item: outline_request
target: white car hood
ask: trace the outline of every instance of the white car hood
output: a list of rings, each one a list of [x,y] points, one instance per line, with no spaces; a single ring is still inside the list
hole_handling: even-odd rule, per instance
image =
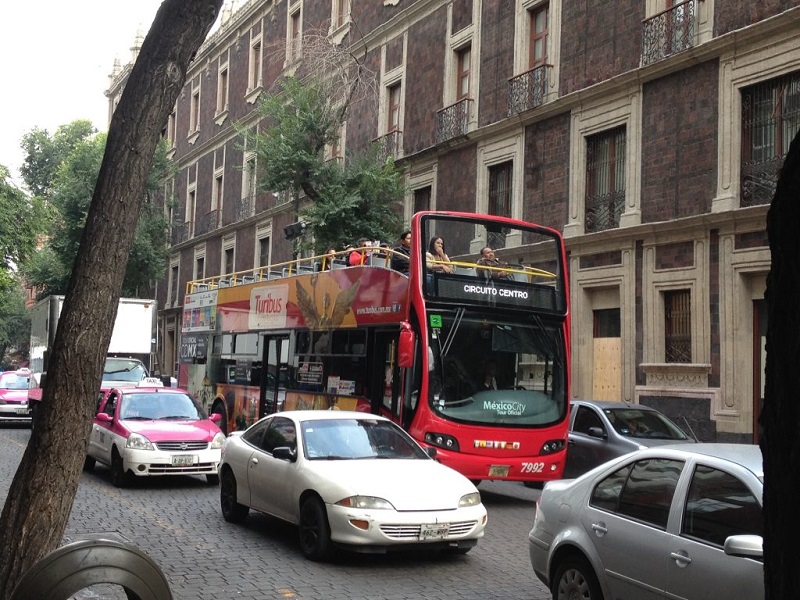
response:
[[[364,459],[366,460],[312,461],[307,463],[314,479],[318,478],[315,487],[321,491],[326,488],[329,493],[324,495],[326,501],[333,503],[352,495],[372,496],[386,499],[399,511],[457,510],[459,500],[463,495],[477,491],[471,482],[459,473],[433,460]],[[320,485],[321,478],[330,482],[330,486]]]

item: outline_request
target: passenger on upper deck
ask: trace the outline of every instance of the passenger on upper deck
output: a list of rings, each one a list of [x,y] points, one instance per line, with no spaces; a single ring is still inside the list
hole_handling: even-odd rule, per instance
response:
[[[428,270],[446,273],[454,273],[454,267],[445,263],[450,263],[451,261],[446,253],[443,238],[439,237],[435,237],[430,240],[428,252],[426,253],[427,265]]]
[[[508,264],[503,262],[496,258],[494,251],[491,247],[487,246],[481,250],[481,257],[477,260],[476,264],[490,267],[501,268],[508,267]],[[491,269],[484,269],[476,268],[476,273],[480,278],[491,279],[508,279],[509,273],[506,271]]]
[[[364,249],[371,245],[370,239],[361,237],[358,241],[355,248],[353,248],[348,257],[348,264],[351,266],[355,266],[367,264],[370,251]]]
[[[407,230],[402,232],[399,238],[400,244],[394,247],[391,257],[391,268],[404,274],[408,274],[410,261],[410,249],[412,236],[411,231]]]
[[[333,246],[327,250],[323,256],[322,263],[322,270],[330,270],[334,261],[336,257],[337,250]]]

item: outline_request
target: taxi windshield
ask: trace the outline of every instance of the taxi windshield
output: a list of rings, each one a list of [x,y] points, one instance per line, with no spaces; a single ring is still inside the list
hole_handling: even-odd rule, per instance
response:
[[[0,389],[15,390],[28,390],[30,376],[21,376],[14,373],[6,373],[1,375],[0,376]]]
[[[174,393],[154,393],[138,393],[124,394],[121,401],[120,418],[128,420],[196,420],[205,418],[201,410],[188,394]]]

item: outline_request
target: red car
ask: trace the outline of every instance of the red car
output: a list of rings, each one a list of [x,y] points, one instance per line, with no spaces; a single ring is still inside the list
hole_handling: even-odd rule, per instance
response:
[[[86,470],[91,470],[97,461],[111,468],[112,483],[118,487],[124,487],[136,477],[166,475],[205,475],[209,484],[218,484],[218,470],[225,436],[213,419],[219,420],[219,415],[213,415],[211,419],[184,389],[165,387],[156,378],[147,378],[134,387],[111,388],[102,396],[92,427],[85,465]]]
[[[0,422],[8,422],[31,423],[31,418],[28,401],[28,391],[32,373],[27,367],[13,371],[0,372]]]

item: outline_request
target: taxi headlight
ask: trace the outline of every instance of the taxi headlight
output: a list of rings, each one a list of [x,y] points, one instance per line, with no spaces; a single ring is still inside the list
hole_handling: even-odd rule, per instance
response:
[[[155,449],[153,445],[146,437],[139,434],[132,434],[127,438],[126,448],[137,450],[149,450],[151,451]]]
[[[459,503],[459,507],[467,507],[479,505],[481,502],[480,493],[476,492],[464,495],[460,498]]]
[[[376,509],[395,510],[392,504],[386,500],[378,497],[364,496],[355,495],[355,496],[347,497],[335,503],[340,506],[363,509]]]
[[[224,444],[226,437],[222,432],[217,432],[211,442],[210,449],[221,449]]]

